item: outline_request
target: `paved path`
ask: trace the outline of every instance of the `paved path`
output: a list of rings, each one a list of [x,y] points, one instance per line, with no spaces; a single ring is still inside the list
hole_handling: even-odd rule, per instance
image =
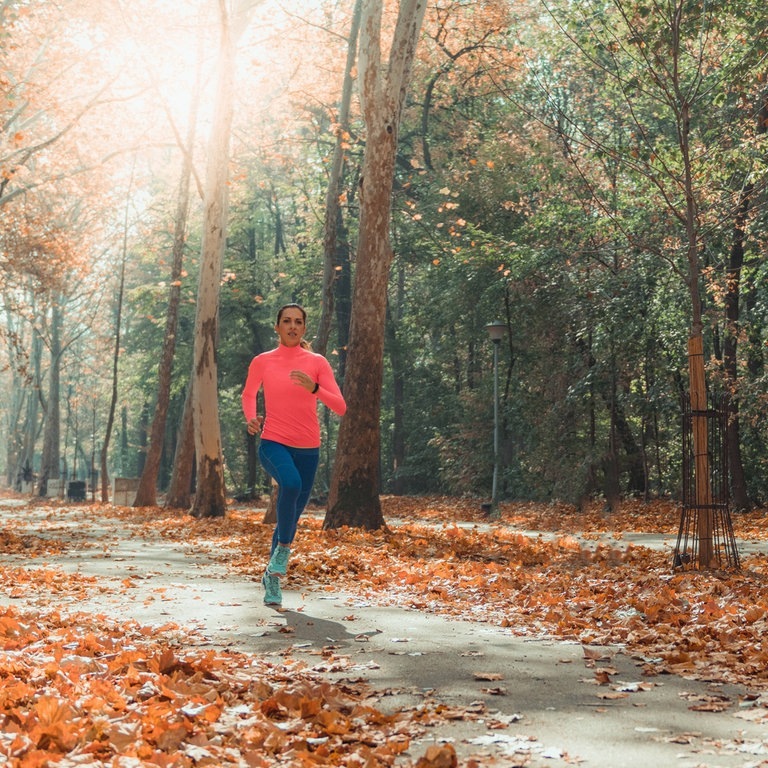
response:
[[[70,537],[73,545],[64,555],[42,559],[6,558],[6,564],[31,568],[52,567],[99,577],[110,589],[86,599],[66,598],[56,606],[61,612],[87,610],[157,626],[173,621],[193,629],[190,642],[306,661],[333,680],[364,678],[385,694],[379,705],[382,709],[416,705],[431,697],[455,711],[456,721],[430,732],[424,741],[412,745],[409,755],[415,761],[437,740],[452,739],[463,766],[471,755],[487,766],[562,766],[580,764],[593,768],[751,768],[768,765],[768,734],[766,727],[735,717],[741,689],[716,687],[671,676],[643,679],[634,661],[619,653],[587,660],[581,645],[544,639],[524,640],[496,627],[361,602],[352,595],[285,591],[283,611],[263,606],[261,584],[227,572],[223,566],[172,542],[137,538],[137,533],[109,517],[99,526],[90,513],[85,526],[76,504],[55,513],[55,537]],[[7,502],[0,505],[0,523],[14,519],[19,531],[43,531],[51,520],[51,507],[21,512]],[[729,695],[734,703],[726,713],[703,713],[690,710],[691,699],[714,693]],[[618,672],[610,677],[625,684],[625,692],[594,685],[595,668],[608,664]],[[0,602],[50,610],[49,598],[10,599],[0,585]]]

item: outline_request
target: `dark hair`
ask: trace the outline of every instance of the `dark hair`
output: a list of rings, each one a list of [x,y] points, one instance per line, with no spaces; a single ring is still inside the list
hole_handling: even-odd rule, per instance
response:
[[[276,325],[279,325],[284,310],[291,308],[298,309],[301,313],[306,327],[307,315],[306,311],[299,303],[288,303],[279,308],[276,321]],[[311,350],[311,344],[303,338],[301,339],[300,346],[307,350]]]
[[[284,310],[291,308],[299,309],[302,314],[305,324],[307,319],[307,314],[305,309],[301,305],[297,303],[288,303],[279,308],[277,315],[276,324],[279,324]]]

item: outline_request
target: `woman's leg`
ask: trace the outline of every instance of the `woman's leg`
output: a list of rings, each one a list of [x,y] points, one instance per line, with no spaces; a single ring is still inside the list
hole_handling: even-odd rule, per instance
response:
[[[312,487],[319,459],[319,449],[293,449],[272,441],[261,440],[259,456],[263,466],[278,484],[277,513],[277,523],[273,534],[269,560],[262,581],[265,591],[264,602],[269,605],[281,604],[282,596],[279,576],[286,574],[291,545],[295,536],[298,520],[308,500]]]
[[[301,489],[296,499],[290,536],[292,542],[295,535],[299,519],[305,508],[311,493],[319,461],[319,449],[290,449],[301,481]]]
[[[270,555],[274,551],[278,544],[292,543],[297,529],[298,521],[306,506],[313,486],[319,459],[319,450],[311,449],[301,449],[285,448],[294,460],[294,465],[299,475],[301,489],[296,497],[294,506],[289,513],[285,511],[284,523],[276,526],[273,534]],[[280,521],[280,490],[279,488],[277,505],[278,513],[278,521]],[[290,523],[287,517],[291,514]]]
[[[277,513],[277,522],[273,537],[272,552],[278,544],[290,546],[295,532],[297,516],[296,511],[297,502],[302,492],[302,479],[289,448],[279,443],[272,441],[262,440],[259,447],[259,457],[266,472],[278,483]]]

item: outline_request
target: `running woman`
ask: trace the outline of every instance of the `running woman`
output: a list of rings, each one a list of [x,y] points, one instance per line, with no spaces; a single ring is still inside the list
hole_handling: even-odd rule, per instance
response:
[[[299,518],[308,502],[319,460],[320,428],[317,412],[318,400],[342,417],[346,410],[346,404],[329,363],[324,356],[312,352],[309,344],[304,340],[307,314],[299,304],[291,303],[279,309],[275,329],[279,342],[277,348],[253,357],[242,394],[242,407],[249,434],[261,434],[259,457],[264,469],[278,484],[277,520],[271,544],[270,557],[262,581],[265,591],[264,602],[268,605],[280,605],[282,601],[280,578],[287,573],[287,565]],[[265,415],[257,413],[257,395],[263,386]]]

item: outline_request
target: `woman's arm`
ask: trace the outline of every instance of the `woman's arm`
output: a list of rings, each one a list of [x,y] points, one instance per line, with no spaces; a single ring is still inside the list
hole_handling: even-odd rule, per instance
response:
[[[257,412],[257,396],[262,383],[262,379],[257,362],[257,358],[253,358],[250,364],[244,388],[242,392],[241,399],[242,408],[247,424],[249,434],[255,434],[260,431],[263,421],[263,416],[259,416]]]
[[[317,389],[314,393],[321,402],[342,417],[346,411],[346,403],[337,383],[332,369],[328,361],[323,358],[323,363],[320,367],[317,384],[319,385]]]
[[[295,370],[290,373],[290,378],[298,385],[302,387],[315,396],[328,407],[340,416],[346,412],[346,404],[329,363],[325,358],[319,355],[315,355],[318,361],[316,373],[314,378],[302,370]]]

